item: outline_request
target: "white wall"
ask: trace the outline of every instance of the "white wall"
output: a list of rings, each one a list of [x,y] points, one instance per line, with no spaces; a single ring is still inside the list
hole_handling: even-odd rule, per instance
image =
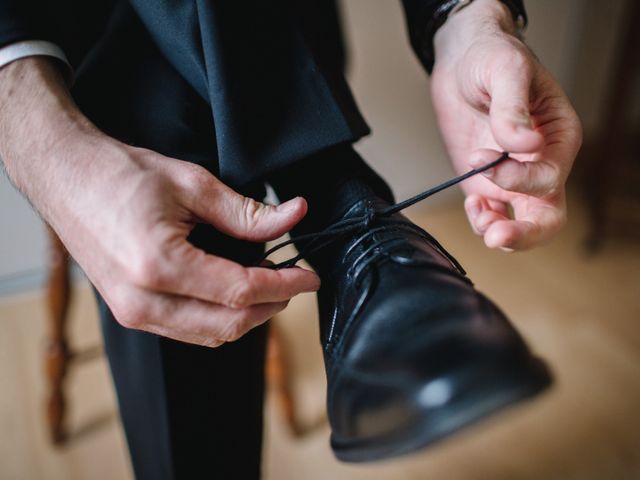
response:
[[[428,80],[409,47],[399,0],[343,0],[343,7],[351,50],[350,80],[359,104],[374,131],[373,135],[361,142],[358,148],[380,173],[390,181],[400,200],[446,178],[452,174],[440,142],[428,95]],[[539,56],[571,94],[578,93],[578,111],[589,120],[589,128],[597,119],[597,106],[605,85],[602,60],[610,57],[616,24],[621,16],[623,0],[600,2],[593,0],[527,0],[530,23],[527,39]],[[0,294],[37,285],[42,277],[46,245],[43,227],[27,203],[17,194],[4,176],[0,176]],[[588,27],[585,18],[598,25],[596,40],[589,34],[584,42],[581,36]],[[455,198],[455,193],[447,193],[429,202],[438,202],[445,198]],[[589,51],[579,47],[589,46]],[[599,46],[595,51],[591,44]]]
[[[40,283],[43,277],[43,268],[45,264],[46,242],[45,231],[39,218],[31,207],[12,186],[3,171],[0,175],[0,296],[7,293],[32,288]]]

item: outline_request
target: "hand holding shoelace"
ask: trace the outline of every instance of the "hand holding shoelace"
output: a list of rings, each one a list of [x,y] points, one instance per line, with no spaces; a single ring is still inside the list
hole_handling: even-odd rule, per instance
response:
[[[54,65],[48,59],[35,57],[16,61],[0,71],[0,154],[12,179],[59,235],[69,252],[83,269],[121,325],[189,343],[212,347],[235,340],[285,308],[289,300],[300,293],[318,290],[321,281],[314,272],[298,268],[281,271],[248,267],[197,248],[186,239],[197,223],[208,223],[226,235],[248,241],[260,242],[277,238],[292,228],[306,214],[307,202],[297,197],[277,207],[265,205],[235,192],[202,167],[148,150],[127,145],[107,136],[87,120],[74,104]],[[33,133],[36,129],[40,134],[35,142]]]
[[[528,48],[515,35],[515,27],[509,10],[498,0],[476,0],[467,7],[452,15],[437,32],[434,41],[436,63],[432,75],[432,96],[440,128],[455,169],[459,172],[482,166],[494,159],[504,150],[511,152],[509,159],[464,183],[462,187],[466,195],[465,208],[473,230],[484,238],[486,246],[507,251],[526,249],[542,244],[558,232],[566,221],[565,182],[581,143],[581,127],[577,116],[561,88]]]

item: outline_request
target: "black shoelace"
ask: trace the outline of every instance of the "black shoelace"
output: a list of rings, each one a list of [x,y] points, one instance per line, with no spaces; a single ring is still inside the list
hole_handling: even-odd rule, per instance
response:
[[[351,250],[358,244],[362,243],[364,239],[389,228],[401,228],[409,230],[419,235],[429,242],[443,254],[461,274],[465,276],[465,271],[456,259],[430,234],[414,224],[401,221],[387,221],[384,226],[369,228],[374,220],[390,216],[403,210],[429,197],[455,185],[471,177],[496,166],[509,157],[509,152],[503,152],[499,158],[485,165],[453,178],[403,201],[379,210],[369,209],[365,214],[340,220],[332,224],[321,231],[297,236],[277,244],[265,252],[260,262],[265,260],[273,253],[293,243],[304,243],[298,254],[287,260],[268,266],[274,269],[294,267],[298,261],[321,250],[349,234],[364,233],[349,250]],[[370,257],[370,250],[380,245],[376,245],[364,251],[354,262],[353,267],[358,269],[355,276],[374,260],[370,258],[362,264],[359,260]]]

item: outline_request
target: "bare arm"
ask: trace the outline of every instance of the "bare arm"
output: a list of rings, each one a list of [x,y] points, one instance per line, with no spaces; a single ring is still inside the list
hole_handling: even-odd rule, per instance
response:
[[[317,290],[320,282],[314,273],[301,269],[272,270],[260,268],[246,268],[228,260],[208,254],[191,246],[185,239],[196,223],[205,222],[234,237],[256,241],[277,238],[298,222],[306,213],[306,202],[299,197],[277,207],[267,206],[233,192],[203,168],[147,150],[128,146],[102,133],[77,109],[55,67],[45,58],[34,57],[13,62],[0,70],[0,154],[10,178],[58,234],[70,252],[105,299],[119,322],[128,327],[144,330],[191,343],[213,346],[236,339],[284,308],[290,298],[304,291]]]

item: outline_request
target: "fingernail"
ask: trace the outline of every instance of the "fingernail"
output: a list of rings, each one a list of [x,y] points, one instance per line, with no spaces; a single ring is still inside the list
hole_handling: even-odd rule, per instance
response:
[[[276,209],[279,213],[291,213],[297,209],[297,201],[296,201],[298,197],[291,199],[277,206]]]
[[[481,172],[484,177],[490,178],[494,176],[495,170],[494,168],[490,168],[486,170],[482,172]]]

